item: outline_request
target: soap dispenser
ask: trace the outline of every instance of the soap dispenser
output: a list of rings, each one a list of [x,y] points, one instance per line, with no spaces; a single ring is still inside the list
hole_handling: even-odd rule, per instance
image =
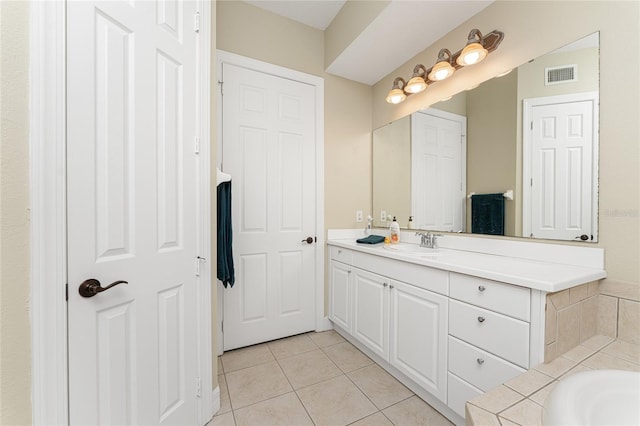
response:
[[[390,230],[390,236],[391,244],[396,244],[400,242],[400,228],[395,216],[394,216],[389,228]]]

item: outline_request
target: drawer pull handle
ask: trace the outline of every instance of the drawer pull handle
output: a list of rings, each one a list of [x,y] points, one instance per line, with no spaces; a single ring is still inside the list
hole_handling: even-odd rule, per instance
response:
[[[480,366],[481,365],[485,362],[484,359],[480,358],[477,358],[477,362]]]
[[[485,291],[486,288],[484,287],[486,286],[480,285],[478,288],[479,291],[481,292]]]
[[[485,320],[485,318],[481,316],[480,316],[477,318],[480,323],[484,322]]]
[[[383,282],[383,287],[387,287],[388,285],[389,284],[385,282],[384,284]]]
[[[341,254],[342,252],[342,250],[338,250],[338,254]]]
[[[389,288],[392,289],[395,287],[392,285],[390,285]]]
[[[350,274],[353,272],[350,270],[347,271],[349,275]]]

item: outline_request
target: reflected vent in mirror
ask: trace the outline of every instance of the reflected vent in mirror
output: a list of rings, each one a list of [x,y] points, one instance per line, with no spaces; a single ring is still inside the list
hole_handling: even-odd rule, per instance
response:
[[[545,85],[549,85],[565,83],[577,81],[577,65],[568,65],[557,67],[551,67],[545,68]]]

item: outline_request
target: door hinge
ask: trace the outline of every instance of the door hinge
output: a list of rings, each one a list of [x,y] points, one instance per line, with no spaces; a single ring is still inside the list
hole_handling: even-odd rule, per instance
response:
[[[200,378],[196,378],[196,395],[197,397],[201,397],[201,380]]]
[[[194,29],[195,33],[199,33],[200,31],[200,13],[198,12],[197,11],[194,15]]]
[[[224,321],[225,320],[221,321],[221,332],[224,333]]]
[[[195,137],[194,144],[194,148],[195,154],[199,154],[200,152],[200,141],[199,137]]]
[[[534,124],[532,120],[530,123],[530,129],[533,130],[533,124]]]
[[[530,186],[533,187],[533,178],[530,178]]]
[[[220,88],[220,93],[222,97],[223,94],[223,86],[224,82],[222,81],[218,81],[218,84]]]
[[[196,276],[200,276],[201,274],[201,262],[206,262],[206,258],[205,258],[198,256],[197,256],[195,260],[195,274]]]
[[[68,295],[69,297],[68,288],[68,283],[66,283],[65,286],[65,300],[68,301]]]

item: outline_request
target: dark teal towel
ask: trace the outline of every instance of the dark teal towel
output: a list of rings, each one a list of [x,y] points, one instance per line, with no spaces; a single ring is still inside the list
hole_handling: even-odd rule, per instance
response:
[[[225,287],[229,286],[233,287],[235,280],[234,267],[232,249],[232,233],[231,210],[231,181],[220,183],[217,187],[217,278],[222,282]]]
[[[475,194],[471,197],[472,233],[478,234],[497,235],[504,235],[504,216],[505,212],[504,205],[504,197],[502,193],[494,194]]]
[[[369,236],[357,240],[357,243],[370,244],[375,244],[384,242],[385,237],[384,236],[374,235],[369,235]]]

